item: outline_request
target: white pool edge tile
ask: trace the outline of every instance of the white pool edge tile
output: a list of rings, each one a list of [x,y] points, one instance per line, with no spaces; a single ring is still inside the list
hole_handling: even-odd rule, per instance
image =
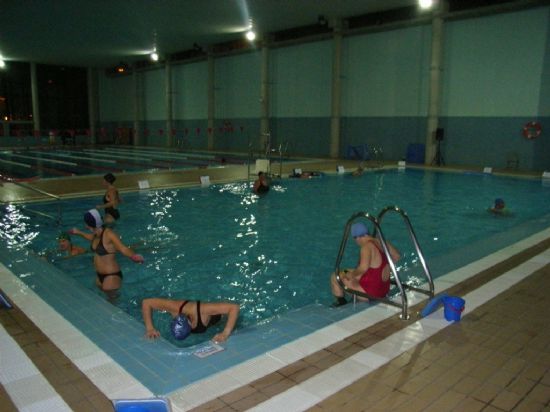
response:
[[[40,298],[35,292],[13,274],[10,270],[0,263],[0,283],[4,292],[79,369],[110,399],[121,398],[137,398],[154,396],[149,390],[128,373],[109,356]],[[104,379],[95,377],[102,368],[107,368],[112,377],[111,383],[107,383]]]
[[[275,396],[248,410],[257,412],[277,410],[282,407],[286,411],[300,411],[310,408],[376,369],[452,324],[443,318],[443,309],[439,310],[388,337],[381,341],[322,372],[290,389]],[[517,266],[527,270],[518,270],[514,268],[464,296],[466,302],[465,315],[526,278],[542,267],[550,262],[550,255],[546,251]],[[345,370],[347,374],[340,380],[334,380],[340,370]],[[297,402],[294,396],[312,391],[309,397],[300,396]],[[418,329],[424,329],[425,333],[420,334]],[[516,274],[512,277],[506,275],[512,272]],[[363,364],[360,368],[355,367],[357,363]],[[315,393],[315,388],[323,388]]]

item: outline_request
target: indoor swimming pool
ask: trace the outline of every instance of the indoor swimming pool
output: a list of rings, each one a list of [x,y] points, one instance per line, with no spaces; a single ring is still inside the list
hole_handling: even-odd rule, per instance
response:
[[[550,225],[549,187],[538,179],[499,177],[491,175],[410,170],[367,172],[362,177],[328,176],[318,179],[286,179],[275,182],[270,192],[262,197],[251,194],[247,182],[188,189],[145,191],[125,195],[120,209],[123,216],[115,228],[124,241],[146,257],[144,265],[136,265],[122,257],[118,257],[125,275],[120,297],[113,307],[95,287],[90,254],[62,260],[55,252],[57,234],[74,226],[82,227],[82,214],[98,202],[97,198],[81,198],[61,202],[61,226],[57,226],[58,205],[53,203],[5,206],[2,220],[0,260],[36,293],[154,393],[166,393],[258,355],[368,307],[364,304],[336,309],[330,308],[331,298],[328,286],[328,277],[334,266],[345,223],[357,211],[367,211],[375,215],[386,205],[397,205],[408,213],[433,275],[437,277],[511,244]],[[165,339],[152,343],[144,340],[140,309],[141,299],[153,296],[210,300],[229,300],[241,304],[241,315],[236,331],[227,343],[225,351],[202,360],[192,355],[216,330],[204,336],[195,336],[180,347],[168,336],[168,315],[160,314],[154,319]],[[401,221],[387,217],[383,226],[385,236],[401,250],[403,258],[396,266],[414,283],[420,283],[417,259]],[[505,199],[510,212],[507,216],[495,216],[487,211],[496,197]],[[356,265],[357,249],[350,241],[344,257],[344,267]],[[81,239],[74,239],[75,244],[87,246]]]
[[[28,180],[42,178],[49,178],[96,174],[101,175],[107,172],[117,173],[164,170],[181,170],[212,167],[218,167],[228,165],[245,164],[248,156],[231,153],[215,153],[195,152],[148,147],[114,146],[103,146],[75,147],[63,146],[55,148],[39,148],[0,150],[0,177],[11,180]]]

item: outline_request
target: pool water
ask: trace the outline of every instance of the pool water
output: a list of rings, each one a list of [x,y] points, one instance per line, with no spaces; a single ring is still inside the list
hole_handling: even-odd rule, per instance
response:
[[[368,172],[361,177],[331,176],[307,180],[287,179],[275,183],[268,194],[261,197],[251,194],[248,183],[236,183],[191,189],[148,191],[125,195],[120,209],[122,217],[115,228],[125,243],[132,246],[146,258],[142,266],[118,255],[124,276],[124,285],[116,305],[141,322],[140,301],[146,297],[167,297],[177,299],[226,300],[241,304],[240,328],[268,321],[277,315],[315,303],[331,304],[328,276],[333,270],[346,222],[354,212],[366,211],[375,215],[386,205],[397,205],[407,212],[434,277],[468,263],[549,225],[550,206],[546,200],[550,191],[540,180],[518,179],[495,176],[411,170],[403,171]],[[98,202],[97,198],[83,198],[62,202],[62,227],[52,224],[52,220],[29,213],[31,208],[53,216],[57,214],[57,205],[40,204],[7,207],[2,220],[2,237],[8,245],[25,245],[40,254],[44,254],[80,285],[102,296],[95,286],[91,254],[62,260],[55,252],[57,234],[74,226],[82,227],[82,214]],[[398,215],[385,215],[382,226],[385,236],[403,253],[397,267],[412,283],[421,284],[421,270],[403,222]],[[196,335],[182,343],[173,341],[168,331],[169,315],[157,313],[154,319],[163,336],[176,344],[188,346],[211,337],[216,329],[204,336]],[[504,198],[512,214],[497,217],[487,212],[496,197]],[[341,267],[353,267],[357,259],[357,247],[349,240]],[[76,238],[73,243],[88,247],[83,239]],[[461,250],[460,258],[449,259],[450,254]]]

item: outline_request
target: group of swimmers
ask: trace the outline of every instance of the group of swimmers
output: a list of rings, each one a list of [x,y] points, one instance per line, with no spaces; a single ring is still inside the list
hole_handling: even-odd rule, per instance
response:
[[[121,217],[117,207],[121,201],[118,191],[114,185],[116,178],[109,172],[104,177],[106,189],[102,204],[84,213],[84,222],[88,232],[74,228],[58,237],[59,248],[71,256],[85,253],[86,249],[72,244],[70,234],[77,235],[89,241],[91,250],[94,254],[94,267],[96,271],[96,285],[109,296],[115,296],[122,283],[123,275],[115,256],[117,251],[137,263],[144,263],[144,257],[124,244],[112,227],[107,226]],[[169,312],[173,318],[170,327],[171,332],[175,339],[180,340],[187,338],[191,333],[204,333],[209,327],[218,323],[223,315],[227,318],[223,330],[213,337],[214,342],[225,342],[233,331],[239,315],[239,305],[227,302],[218,302],[214,303],[188,300],[178,300],[158,298],[150,298],[142,300],[142,315],[146,330],[145,337],[155,339],[161,335],[154,325],[152,315],[153,310]],[[359,222],[352,225],[351,234],[359,249],[359,260],[357,267],[341,271],[338,276],[347,288],[363,292],[374,298],[384,298],[390,290],[390,267],[379,238],[371,234],[364,223]],[[335,300],[334,306],[339,306],[347,303],[344,290],[338,281],[335,272],[330,275],[331,290]],[[269,190],[269,181],[263,172],[259,172],[253,187],[254,193],[261,194]],[[504,202],[500,197],[489,211],[500,215],[506,211]],[[393,262],[400,260],[400,252],[388,241],[387,246]],[[100,214],[98,209],[104,209],[104,219]],[[359,300],[368,300],[360,296]]]
[[[86,252],[85,248],[72,244],[70,235],[77,235],[89,241],[91,250],[94,254],[93,261],[96,274],[96,285],[111,299],[115,298],[122,284],[123,276],[121,269],[116,259],[117,252],[129,258],[136,263],[144,263],[144,257],[122,242],[118,234],[114,231],[112,224],[121,217],[118,209],[121,199],[118,191],[114,184],[116,177],[111,173],[107,173],[103,179],[106,189],[102,204],[98,205],[84,214],[84,221],[87,232],[74,228],[58,236],[59,250],[66,252],[68,256],[75,256]],[[153,324],[152,311],[156,310],[169,312],[173,318],[170,328],[172,335],[178,340],[186,339],[191,333],[203,333],[211,326],[217,324],[223,314],[227,317],[225,327],[212,338],[216,342],[225,342],[236,325],[239,312],[239,305],[226,302],[211,303],[187,300],[176,300],[157,298],[151,298],[142,300],[142,308],[143,320],[146,328],[145,337],[153,339],[161,336]],[[98,209],[104,209],[103,218]]]

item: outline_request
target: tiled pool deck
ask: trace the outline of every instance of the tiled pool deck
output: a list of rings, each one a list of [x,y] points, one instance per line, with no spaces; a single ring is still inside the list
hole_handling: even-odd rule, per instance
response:
[[[198,359],[187,350],[175,350],[173,346],[164,341],[152,342],[134,338],[143,334],[143,326],[90,293],[62,294],[64,282],[71,282],[57,273],[48,273],[48,281],[29,288],[4,267],[0,267],[0,286],[18,307],[12,310],[0,309],[2,352],[0,360],[0,381],[10,398],[0,392],[0,400],[21,410],[44,410],[45,403],[58,405],[59,410],[112,410],[109,399],[149,397],[155,395],[168,395],[174,410],[244,410],[250,408],[261,410],[331,410],[337,404],[344,408],[355,402],[350,410],[389,410],[372,408],[381,395],[403,400],[407,393],[396,386],[389,392],[372,393],[364,388],[348,389],[386,369],[396,373],[414,360],[415,349],[432,341],[447,342],[439,337],[459,328],[488,302],[518,282],[535,277],[550,260],[545,250],[550,246],[550,231],[544,231],[435,281],[437,293],[446,290],[465,297],[467,304],[464,321],[455,325],[444,321],[440,311],[425,319],[398,320],[395,308],[380,305],[364,310],[366,304],[335,309],[319,306],[310,306],[255,330],[243,330],[233,335],[223,351],[205,359]],[[536,385],[549,385],[550,343],[546,334],[537,340],[545,371]],[[74,309],[74,319],[64,319],[53,309],[57,305],[66,305]],[[6,260],[23,266],[17,269],[33,273],[37,266],[24,267],[24,260],[10,257]],[[86,333],[92,340],[77,331],[69,322],[86,322]],[[442,393],[426,400],[425,407],[440,401],[447,395]],[[496,397],[484,399],[471,398],[487,408]],[[424,361],[415,365],[419,371],[431,367]],[[393,382],[401,387],[409,378],[405,376]],[[357,400],[364,397],[366,392],[370,394],[361,408]],[[80,388],[79,395],[69,395],[70,388]],[[28,391],[29,384],[41,387],[40,391]],[[412,305],[421,301],[421,297],[411,295]],[[539,405],[547,406],[549,401],[536,398]],[[429,388],[425,378],[416,386]],[[341,321],[322,328],[330,321],[344,317]],[[514,324],[515,331],[526,326]],[[518,406],[529,393],[523,393]],[[44,299],[36,297],[35,289]]]

